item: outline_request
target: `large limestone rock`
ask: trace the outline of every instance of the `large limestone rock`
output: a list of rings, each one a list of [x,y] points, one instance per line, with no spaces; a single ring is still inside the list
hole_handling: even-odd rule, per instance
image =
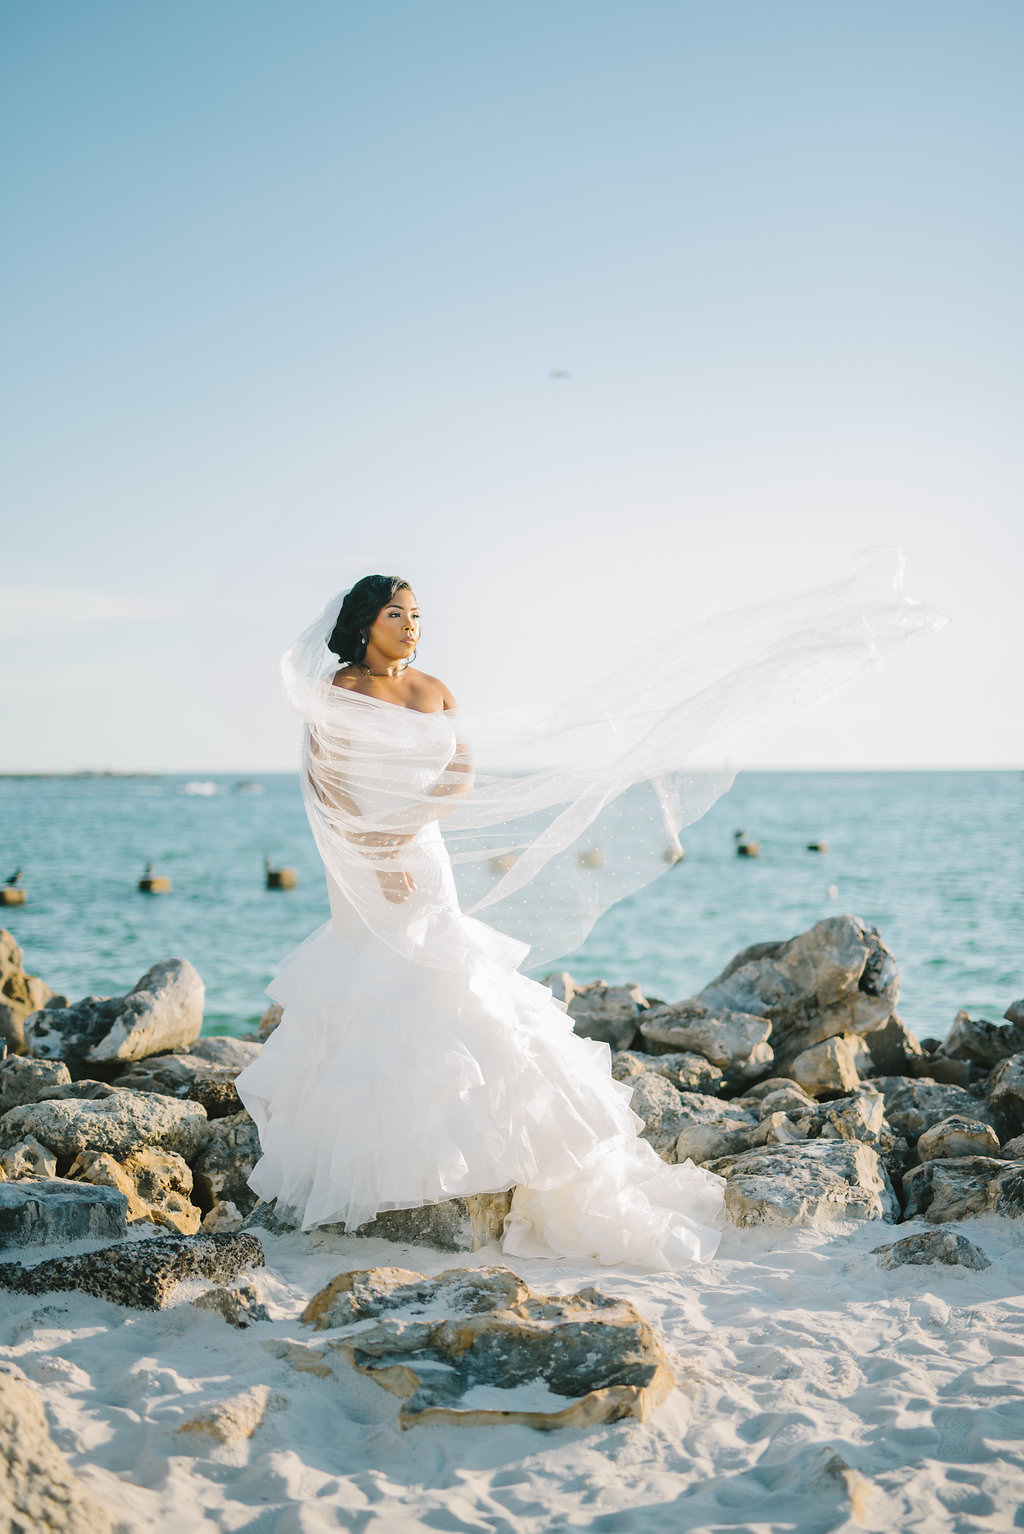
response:
[[[220,1203],[232,1202],[243,1215],[254,1209],[258,1197],[248,1185],[248,1178],[261,1154],[258,1131],[252,1118],[244,1110],[233,1115],[219,1118],[209,1124],[204,1148],[194,1162],[196,1200],[205,1212]]]
[[[28,1136],[0,1154],[0,1168],[6,1178],[13,1179],[36,1177],[54,1177],[57,1173],[57,1158],[45,1147],[32,1137]]]
[[[989,1268],[992,1264],[980,1249],[959,1233],[935,1230],[909,1236],[897,1241],[873,1249],[873,1255],[878,1255],[883,1268],[892,1269],[905,1265],[940,1265],[960,1266],[979,1271]]]
[[[69,1170],[69,1177],[92,1185],[117,1189],[127,1199],[127,1217],[130,1222],[151,1221],[186,1235],[193,1235],[200,1229],[201,1212],[190,1200],[194,1176],[185,1161],[174,1153],[143,1147],[120,1162],[108,1154],[86,1151],[78,1157]]]
[[[869,1031],[861,1037],[871,1058],[872,1068],[870,1075],[916,1075],[919,1069],[926,1070],[926,1057],[920,1041],[897,1014],[893,1013],[882,1028]]]
[[[321,1232],[343,1234],[421,1246],[443,1251],[476,1251],[500,1239],[505,1218],[511,1208],[512,1191],[498,1193],[471,1195],[415,1208],[383,1211],[374,1219],[349,1231],[342,1222],[317,1227]],[[262,1228],[277,1233],[295,1228],[290,1222],[278,1215],[272,1204],[259,1203],[244,1222],[244,1229]]]
[[[650,1009],[639,1028],[647,1048],[652,1054],[692,1052],[702,1055],[737,1081],[755,1079],[766,1074],[773,1060],[772,1046],[767,1042],[772,1030],[770,1021],[742,1010],[710,1005],[699,998]]]
[[[644,1072],[632,1079],[631,1109],[643,1119],[644,1125],[641,1135],[663,1159],[669,1162],[674,1160],[676,1137],[688,1116],[683,1097],[666,1078],[653,1072]]]
[[[947,1118],[956,1116],[991,1122],[992,1114],[983,1102],[961,1087],[939,1083],[931,1080],[901,1077],[881,1077],[875,1083],[884,1096],[886,1117],[895,1132],[914,1142],[929,1128]]]
[[[191,1058],[203,1061],[211,1067],[233,1071],[236,1075],[261,1056],[263,1046],[259,1042],[227,1036],[202,1036],[190,1046],[189,1053]]]
[[[12,1055],[0,1061],[0,1114],[11,1108],[49,1097],[55,1090],[71,1084],[70,1072],[64,1062],[39,1060],[17,1055]]]
[[[639,985],[610,986],[603,980],[583,985],[577,984],[568,973],[548,977],[547,982],[556,998],[563,1001],[573,1022],[574,1031],[584,1037],[608,1044],[614,1050],[629,1049],[635,1040],[640,1017],[646,1011],[647,1002]]]
[[[864,1035],[885,1027],[895,1008],[899,993],[899,974],[894,960],[875,928],[850,915],[825,919],[789,941],[755,945],[739,953],[715,980],[701,991],[697,999],[711,1009],[724,1008],[772,1020],[772,1044],[777,1064],[784,1067],[806,1048],[842,1033]]]
[[[688,1159],[702,1165],[719,1157],[738,1153],[749,1148],[752,1135],[760,1123],[759,1114],[737,1104],[694,1092],[682,1099],[683,1120],[677,1132],[672,1159],[680,1163]]]
[[[629,1303],[588,1288],[567,1296],[536,1294],[508,1268],[452,1269],[433,1278],[406,1270],[376,1269],[339,1275],[311,1301],[301,1319],[318,1328],[362,1323],[358,1332],[326,1342],[320,1352],[341,1357],[402,1400],[398,1421],[403,1428],[426,1422],[474,1426],[522,1424],[542,1429],[588,1426],[632,1416],[642,1419],[675,1383],[650,1326]]]
[[[89,997],[73,1005],[33,1012],[25,1021],[25,1038],[28,1051],[37,1057],[66,1059],[74,1069],[91,1062],[134,1061],[191,1045],[200,1035],[205,991],[201,978],[188,960],[172,959],[153,965],[126,995],[111,998]]]
[[[1024,1131],[1024,1051],[1005,1059],[994,1070],[988,1080],[988,1103],[993,1122],[1004,1140]]]
[[[248,1269],[264,1266],[263,1247],[257,1238],[248,1233],[226,1235],[164,1236],[101,1248],[81,1256],[56,1258],[28,1268],[19,1263],[0,1264],[0,1288],[31,1294],[78,1290],[134,1309],[161,1309],[169,1302],[178,1284],[187,1279],[207,1279],[226,1285]],[[80,1191],[119,1197],[107,1189],[84,1189],[82,1184],[73,1184]]]
[[[967,1011],[959,1011],[941,1047],[943,1055],[973,1062],[990,1069],[1012,1055],[1024,1052],[1024,1018],[1017,1022],[997,1023],[971,1018]]]
[[[186,1160],[192,1159],[206,1140],[209,1130],[205,1110],[196,1103],[128,1091],[117,1091],[98,1100],[78,1099],[47,1100],[11,1109],[0,1118],[0,1148],[5,1148],[30,1134],[62,1158],[72,1158],[86,1150],[101,1151],[120,1159],[143,1145],[179,1153]]]
[[[649,1054],[629,1050],[615,1053],[612,1063],[612,1077],[621,1082],[632,1083],[635,1077],[646,1072],[653,1072],[664,1077],[677,1090],[684,1093],[716,1094],[723,1089],[726,1080],[724,1071],[700,1054],[689,1052]]]
[[[860,1082],[857,1066],[860,1046],[856,1035],[840,1034],[810,1046],[794,1057],[790,1064],[789,1073],[799,1086],[815,1098],[854,1090]]]
[[[135,1064],[118,1078],[118,1087],[184,1098],[201,1103],[210,1119],[240,1113],[243,1107],[233,1083],[241,1067],[215,1063],[191,1051],[187,1054],[156,1055]]]
[[[269,1319],[269,1314],[256,1285],[250,1282],[227,1287],[217,1286],[205,1291],[192,1302],[194,1308],[214,1313],[236,1329],[245,1329],[252,1325]]]
[[[997,1183],[1000,1175],[1014,1168],[1014,1164],[988,1155],[943,1160],[929,1160],[905,1173],[903,1179],[906,1220],[922,1218],[932,1223],[942,1223],[988,1213],[992,1208],[998,1193]]]
[[[85,1238],[120,1238],[126,1234],[127,1203],[122,1194],[109,1188],[87,1187],[64,1178],[33,1178],[0,1182],[0,1247],[61,1244]]]
[[[25,1379],[4,1370],[0,1375],[0,1527],[14,1534],[113,1534],[114,1526],[106,1511],[86,1492],[51,1438],[42,1401]]]
[[[951,1159],[976,1156],[998,1157],[1000,1153],[999,1139],[991,1126],[976,1119],[953,1115],[933,1125],[922,1134],[917,1143],[917,1155],[922,1162],[935,1159]]]
[[[878,1219],[892,1221],[898,1218],[898,1203],[887,1174],[876,1152],[868,1145],[846,1140],[819,1139],[793,1145],[768,1146],[711,1162],[708,1169],[726,1177],[725,1205],[736,1226],[766,1225],[789,1226],[818,1225],[848,1219]]]
[[[67,1005],[67,998],[54,992],[43,980],[24,971],[22,951],[11,933],[5,929],[0,929],[0,1043],[5,1042],[9,1051],[16,1055],[24,1054],[26,1046],[24,1027],[27,1018],[42,1008],[59,1008]]]

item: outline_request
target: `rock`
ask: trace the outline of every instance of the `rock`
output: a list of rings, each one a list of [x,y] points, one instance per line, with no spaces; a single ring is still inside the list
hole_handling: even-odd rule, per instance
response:
[[[331,1378],[334,1372],[320,1348],[276,1338],[262,1339],[262,1346],[273,1356],[285,1362],[299,1373],[308,1374],[321,1378]]]
[[[615,1051],[630,1049],[636,1037],[639,1018],[646,1011],[647,1003],[639,985],[609,986],[604,980],[583,986],[572,985],[572,994],[567,997],[567,1011],[573,1022],[574,1031],[583,1037],[606,1043]]]
[[[227,1445],[243,1442],[251,1438],[269,1412],[282,1410],[289,1404],[287,1397],[265,1385],[256,1385],[232,1397],[212,1405],[185,1421],[178,1427],[177,1432],[206,1435],[218,1443]]]
[[[984,1156],[927,1161],[905,1173],[903,1179],[905,1205],[904,1216],[907,1220],[922,1218],[932,1223],[943,1223],[986,1213],[991,1209],[996,1195],[992,1185],[1001,1173],[1009,1170],[1012,1165],[1000,1159]]]
[[[998,1175],[990,1187],[991,1209],[995,1214],[1011,1218],[1024,1218],[1024,1168],[1012,1166]]]
[[[914,1075],[926,1059],[924,1049],[914,1034],[897,1014],[893,1013],[883,1027],[869,1031],[862,1036],[864,1044],[870,1056],[872,1073],[879,1075]]]
[[[988,1068],[992,1068],[1008,1057],[1024,1051],[1024,1016],[1019,1022],[997,1023],[973,1019],[962,1009],[956,1016],[948,1034],[941,1047],[945,1056],[974,1062]]]
[[[873,1249],[873,1255],[880,1255],[880,1266],[890,1269],[903,1265],[939,1264],[964,1267],[980,1271],[990,1267],[991,1263],[981,1250],[962,1235],[949,1231],[936,1230],[906,1237],[896,1242]]]
[[[777,1062],[783,1067],[808,1047],[841,1033],[863,1035],[884,1028],[892,1014],[899,996],[899,977],[895,961],[874,928],[850,915],[825,919],[802,934],[783,942],[760,944],[742,951],[696,999],[712,1009],[724,1008],[769,1019],[772,1023],[772,1044]]]
[[[113,1534],[114,1526],[106,1511],[84,1489],[51,1438],[43,1405],[38,1395],[24,1379],[3,1371],[0,1375],[0,1494],[0,1526],[14,1534]]]
[[[258,1028],[259,1038],[265,1041],[275,1029],[279,1026],[283,1016],[283,1007],[277,1003],[273,1003],[266,1010],[262,1016]]]
[[[814,1097],[851,1091],[857,1087],[860,1080],[856,1066],[858,1052],[858,1041],[855,1035],[839,1034],[806,1048],[792,1059],[788,1070],[797,1084]]]
[[[204,1107],[209,1118],[224,1117],[242,1111],[242,1104],[233,1085],[241,1067],[214,1064],[192,1053],[154,1056],[138,1063],[118,1078],[118,1087],[179,1097],[198,1102]]]
[[[117,1188],[128,1200],[128,1221],[151,1221],[186,1235],[196,1234],[201,1224],[201,1212],[190,1200],[193,1183],[193,1175],[186,1162],[174,1153],[143,1147],[120,1162],[108,1154],[87,1151],[78,1156],[69,1170],[69,1176],[93,1185]]]
[[[674,1087],[683,1093],[694,1091],[704,1094],[713,1094],[724,1087],[726,1077],[724,1071],[699,1054],[690,1052],[677,1052],[653,1055],[632,1051],[621,1051],[613,1056],[612,1073],[615,1080],[630,1082],[634,1077],[647,1071],[663,1076]]]
[[[725,1202],[727,1211],[737,1226],[765,1225],[786,1226],[820,1225],[840,1220],[857,1219],[896,1220],[899,1207],[887,1174],[874,1149],[853,1141],[817,1139],[794,1145],[769,1146],[711,1162],[708,1169],[726,1177]]]
[[[57,1174],[57,1161],[51,1152],[30,1135],[12,1146],[0,1156],[0,1165],[6,1178],[13,1179],[36,1177],[52,1178]]]
[[[979,1156],[996,1157],[1000,1155],[999,1140],[991,1126],[979,1120],[958,1115],[953,1115],[934,1124],[921,1135],[917,1143],[917,1153],[921,1161]]]
[[[320,1232],[352,1235],[428,1247],[444,1251],[476,1251],[500,1238],[505,1217],[511,1208],[512,1196],[510,1192],[473,1195],[409,1209],[383,1211],[373,1220],[348,1232],[343,1222],[318,1226]],[[295,1227],[288,1219],[278,1214],[273,1204],[259,1203],[243,1223],[243,1229],[265,1229],[276,1234],[291,1230]]]
[[[126,1233],[126,1199],[119,1193],[107,1188],[90,1188],[64,1178],[34,1178],[0,1182],[0,1247],[30,1245],[63,1244],[85,1238],[122,1238]],[[13,1265],[4,1264],[5,1271]]]
[[[189,1057],[206,1062],[209,1066],[231,1070],[237,1075],[262,1055],[262,1044],[230,1036],[204,1036],[196,1040],[189,1050]]]
[[[856,1141],[878,1148],[890,1149],[893,1137],[884,1111],[885,1107],[883,1095],[873,1086],[863,1083],[853,1095],[818,1105],[819,1134],[824,1138],[835,1138]]]
[[[89,997],[71,1006],[52,1007],[32,1013],[25,1021],[26,1047],[35,1056],[66,1059],[73,1067],[88,1062],[132,1061],[186,1047],[198,1038],[202,1023],[204,988],[198,973],[187,960],[171,959],[152,966],[126,995],[111,998]]]
[[[759,1115],[733,1103],[694,1092],[681,1099],[683,1118],[675,1143],[673,1159],[680,1164],[688,1159],[700,1165],[719,1157],[741,1152],[749,1147],[752,1135],[760,1123]]]
[[[52,1099],[11,1109],[0,1120],[0,1150],[31,1134],[62,1158],[72,1158],[86,1150],[103,1151],[119,1159],[143,1145],[179,1153],[186,1161],[194,1157],[208,1136],[207,1116],[200,1104],[129,1091],[116,1091],[100,1100]]]
[[[508,1268],[451,1269],[433,1278],[406,1270],[378,1269],[340,1275],[311,1301],[302,1319],[318,1327],[349,1324],[336,1317],[379,1318],[373,1327],[327,1342],[321,1351],[343,1359],[402,1399],[398,1422],[405,1428],[422,1422],[458,1425],[520,1424],[542,1429],[582,1427],[632,1416],[641,1420],[675,1383],[650,1326],[629,1302],[607,1297],[592,1286],[570,1295],[536,1295]]]
[[[644,1125],[641,1135],[664,1160],[671,1162],[674,1158],[676,1138],[686,1117],[682,1096],[666,1078],[654,1072],[645,1072],[632,1079],[631,1109],[643,1119]]]
[[[71,1076],[64,1061],[43,1061],[17,1055],[12,1055],[0,1061],[0,1114],[13,1107],[34,1102],[49,1096],[54,1089],[70,1084]]]
[[[192,1303],[195,1308],[213,1312],[238,1329],[244,1329],[260,1321],[269,1320],[269,1314],[261,1299],[258,1289],[251,1282],[229,1288],[217,1287],[203,1292]]]
[[[53,1087],[42,1100],[53,1101],[66,1099],[96,1101],[116,1096],[121,1089],[108,1083],[86,1078],[81,1078]]]
[[[212,1233],[233,1232],[242,1228],[244,1218],[241,1212],[232,1201],[217,1202],[202,1218],[202,1229]]]
[[[216,1203],[231,1202],[245,1215],[254,1208],[258,1197],[249,1186],[247,1180],[261,1154],[258,1129],[246,1111],[214,1120],[208,1127],[208,1137],[204,1148],[194,1163],[196,1197],[202,1209],[208,1212]]]
[[[988,1080],[987,1097],[992,1119],[1002,1138],[1012,1137],[1024,1131],[1024,1053],[1018,1053],[1002,1061],[994,1070]]]
[[[1024,1134],[1004,1142],[1000,1154],[1003,1160],[1024,1160]]]
[[[757,1084],[757,1088],[740,1099],[733,1099],[733,1106],[750,1104],[752,1110],[762,1116],[782,1111],[795,1120],[807,1118],[812,1120],[816,1118],[819,1106],[816,1100],[794,1081],[773,1077],[769,1082]],[[765,1086],[771,1087],[767,1092],[760,1089]]]
[[[1009,1005],[1004,1013],[1004,1018],[1014,1024],[1024,1025],[1024,998]]]
[[[882,1091],[885,1102],[885,1114],[895,1133],[904,1135],[914,1143],[926,1129],[952,1116],[961,1116],[990,1123],[992,1116],[985,1104],[962,1088],[923,1079],[900,1077],[881,1077],[874,1083]]]
[[[161,1309],[167,1304],[178,1284],[187,1279],[203,1278],[227,1284],[249,1268],[264,1266],[263,1248],[257,1238],[247,1233],[228,1235],[164,1236],[101,1248],[81,1256],[56,1258],[28,1268],[19,1263],[0,1264],[0,1287],[27,1294],[78,1290],[134,1309]],[[79,1192],[118,1198],[111,1190],[71,1185]],[[0,1197],[7,1185],[0,1185]]]
[[[15,1055],[24,1054],[26,1047],[24,1028],[27,1018],[40,1009],[66,1006],[67,998],[52,991],[50,987],[38,977],[24,971],[22,951],[9,931],[0,928],[0,1043],[5,1042],[9,1051]]]
[[[640,1031],[651,1053],[696,1052],[739,1080],[749,1080],[765,1074],[773,1059],[772,1047],[767,1041],[772,1031],[771,1022],[738,1009],[713,1008],[698,998],[652,1009],[645,1016]]]

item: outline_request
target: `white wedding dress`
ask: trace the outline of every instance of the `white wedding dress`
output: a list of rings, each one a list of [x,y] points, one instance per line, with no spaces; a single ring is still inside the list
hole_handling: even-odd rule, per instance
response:
[[[400,909],[411,933],[422,927],[421,957],[408,958],[373,933],[327,873],[332,917],[289,956],[267,991],[284,1011],[260,1058],[237,1079],[239,1095],[258,1126],[263,1154],[249,1179],[253,1189],[304,1228],[341,1221],[351,1230],[384,1210],[429,1204],[462,1195],[515,1190],[501,1245],[511,1255],[578,1258],[670,1270],[711,1256],[719,1240],[723,1180],[692,1164],[668,1165],[639,1136],[644,1122],[629,1108],[631,1089],[611,1078],[609,1046],[576,1036],[564,1008],[545,987],[518,973],[528,947],[461,912],[446,847],[436,820],[417,833],[403,861],[417,888]],[[448,714],[421,714],[369,697],[359,704],[402,714],[410,736],[409,768],[420,790],[448,764],[456,742]]]

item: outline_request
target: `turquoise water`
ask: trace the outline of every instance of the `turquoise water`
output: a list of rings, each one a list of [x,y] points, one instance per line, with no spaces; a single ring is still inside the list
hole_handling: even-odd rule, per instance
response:
[[[876,925],[896,957],[903,981],[901,1013],[919,1035],[943,1035],[960,1007],[995,1017],[1024,991],[1024,772],[863,772],[747,774],[684,838],[686,860],[607,914],[581,949],[558,963],[583,977],[638,981],[652,994],[673,1001],[699,990],[743,945],[793,935],[823,917],[849,911]],[[188,793],[184,777],[0,780],[0,878],[22,865],[29,904],[0,911],[0,919],[23,946],[28,967],[74,998],[125,991],[153,961],[172,956],[189,957],[207,983],[207,1029],[244,1032],[262,1014],[265,987],[282,956],[327,916],[326,892],[294,774],[259,777],[262,792],[240,792],[231,777],[215,776],[213,793]],[[263,857],[297,868],[299,887],[290,893],[265,890]],[[174,882],[171,895],[146,898],[135,884],[148,861]],[[732,833],[741,827],[762,845],[758,860],[737,858]],[[808,840],[828,841],[824,855],[806,851]]]

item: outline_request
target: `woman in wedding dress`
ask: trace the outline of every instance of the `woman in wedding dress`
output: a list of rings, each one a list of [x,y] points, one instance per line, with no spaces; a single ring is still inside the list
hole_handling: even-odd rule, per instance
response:
[[[513,1190],[501,1242],[505,1253],[676,1269],[714,1254],[723,1220],[723,1180],[690,1162],[667,1165],[640,1136],[644,1122],[630,1109],[631,1088],[612,1079],[609,1046],[579,1037],[549,989],[519,972],[575,948],[605,908],[659,874],[679,856],[678,830],[700,816],[732,780],[716,762],[738,732],[779,705],[823,697],[891,642],[934,621],[875,570],[869,576],[685,630],[622,668],[546,714],[492,710],[463,717],[446,685],[412,665],[420,635],[420,612],[407,581],[368,575],[331,603],[281,662],[288,699],[304,719],[303,798],[327,878],[331,918],[287,958],[267,991],[284,1010],[260,1057],[237,1080],[239,1095],[258,1126],[263,1153],[249,1180],[255,1191],[303,1229],[341,1221],[351,1231],[383,1210],[413,1207],[467,1195]]]

